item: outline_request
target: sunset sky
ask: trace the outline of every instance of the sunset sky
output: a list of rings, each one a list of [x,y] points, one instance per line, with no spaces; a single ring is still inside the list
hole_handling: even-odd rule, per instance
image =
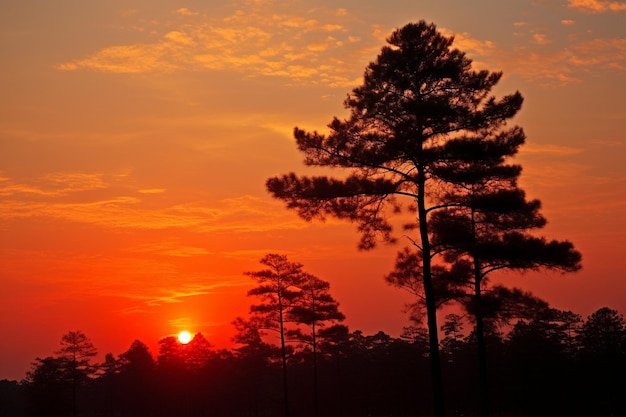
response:
[[[0,2],[0,372],[0,378],[22,379],[34,358],[53,354],[67,330],[82,330],[102,353],[121,354],[137,338],[148,344],[156,355],[157,341],[184,329],[202,333],[217,347],[229,347],[233,318],[246,315],[253,300],[245,295],[254,283],[243,272],[261,269],[260,258],[270,252],[285,254],[321,279],[328,280],[351,329],[372,333],[382,330],[396,337],[408,322],[402,308],[409,296],[383,283],[400,246],[359,253],[355,226],[337,221],[306,223],[264,191],[266,178],[291,171],[307,173],[292,137],[293,127],[323,131],[334,116],[347,116],[342,103],[394,29],[422,19],[436,24],[443,33],[455,35],[455,45],[473,59],[476,68],[505,72],[496,92],[499,96],[519,90],[526,100],[515,122],[525,129],[528,139],[516,161],[524,166],[521,183],[529,197],[541,199],[548,225],[542,232],[545,237],[571,240],[583,254],[583,270],[574,274],[505,274],[501,282],[524,287],[559,308],[587,316],[603,305],[626,312],[626,2],[586,0],[522,0],[518,1],[414,0],[358,1],[184,0],[25,0]]]

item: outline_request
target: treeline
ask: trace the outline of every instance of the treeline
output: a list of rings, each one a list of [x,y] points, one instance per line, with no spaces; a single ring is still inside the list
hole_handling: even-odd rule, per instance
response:
[[[134,341],[127,351],[117,356],[107,353],[105,363],[93,364],[95,349],[83,332],[73,331],[63,336],[61,349],[53,356],[36,359],[24,381],[0,381],[0,416],[121,416],[274,416],[283,414],[283,378],[279,343],[264,340],[254,328],[238,327],[240,343],[233,349],[216,349],[200,332],[185,346],[172,336],[160,340],[158,356],[154,357],[142,341]],[[617,416],[626,414],[626,328],[623,315],[605,306],[583,320],[579,315],[549,308],[537,313],[535,318],[490,326],[487,335],[491,392],[490,403],[495,416]],[[314,415],[314,409],[321,416],[424,416],[432,414],[428,353],[429,347],[426,329],[408,326],[400,337],[394,338],[382,332],[366,335],[342,325],[333,325],[322,331],[317,350],[318,405],[314,405],[313,353],[309,343],[288,343],[287,356],[290,415],[306,417]],[[463,317],[450,313],[442,326],[441,354],[443,359],[445,396],[451,415],[477,415],[476,348],[474,331],[465,335]]]

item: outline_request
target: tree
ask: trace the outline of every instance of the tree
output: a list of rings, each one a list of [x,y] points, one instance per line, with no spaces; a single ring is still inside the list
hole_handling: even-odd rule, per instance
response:
[[[292,309],[297,304],[302,292],[301,287],[305,279],[305,274],[302,270],[302,264],[290,262],[285,255],[273,254],[268,254],[260,260],[261,264],[266,265],[268,269],[252,272],[245,272],[260,284],[248,292],[248,296],[259,296],[263,302],[260,304],[251,306],[250,311],[262,328],[278,332],[280,339],[281,356],[283,375],[283,396],[285,417],[289,415],[287,368],[286,329],[285,325]]]
[[[274,359],[281,357],[281,351],[278,346],[264,342],[260,326],[253,320],[248,320],[238,317],[232,323],[236,330],[236,333],[231,340],[238,345],[234,350],[238,365],[237,381],[236,385],[240,388],[242,399],[247,399],[248,411],[249,416],[255,414],[265,401],[272,395],[268,392],[271,385],[267,383],[268,377],[273,371]]]
[[[488,275],[499,270],[523,271],[548,269],[572,272],[580,269],[581,256],[570,241],[549,241],[530,233],[545,226],[546,220],[539,212],[541,205],[539,200],[527,200],[524,192],[517,184],[522,170],[521,166],[508,163],[526,139],[522,128],[516,127],[505,130],[500,126],[505,120],[496,120],[485,128],[447,141],[440,149],[440,162],[433,166],[432,174],[446,184],[440,202],[446,207],[433,214],[431,223],[433,234],[432,245],[459,274],[453,282],[472,288],[469,300],[475,321],[479,363],[479,372],[481,391],[481,415],[485,417],[489,414],[487,385],[486,349],[484,339],[483,320],[486,313],[483,301],[483,291],[486,287]]]
[[[79,386],[89,380],[94,373],[96,369],[95,365],[91,364],[91,359],[97,355],[97,350],[89,339],[81,330],[71,331],[61,337],[61,348],[57,353],[62,361],[66,364],[67,374],[72,386],[72,392],[73,416],[77,416],[77,390]]]
[[[186,368],[185,359],[185,355],[183,349],[183,345],[173,336],[169,336],[159,340],[159,354],[157,360],[158,366],[164,371],[177,373],[182,371]]]
[[[607,415],[623,413],[626,408],[626,399],[623,394],[626,390],[626,381],[624,377],[626,373],[626,323],[622,314],[608,307],[602,307],[587,317],[580,329],[578,336],[580,343],[580,359],[584,362],[583,372],[584,378],[595,382],[583,393],[599,405],[597,413]]]
[[[141,413],[148,413],[154,401],[156,369],[156,363],[147,345],[139,340],[135,340],[126,352],[120,354],[117,363],[118,372],[117,385],[121,398],[120,404],[128,411],[135,415],[141,415]]]
[[[187,344],[182,346],[186,365],[192,369],[199,369],[206,366],[211,359],[215,358],[217,354],[212,343],[208,341],[204,335],[200,332],[195,334],[191,341]]]
[[[39,416],[56,416],[67,415],[67,411],[71,400],[68,395],[67,385],[68,381],[66,370],[65,362],[61,359],[49,356],[44,358],[36,358],[27,374],[26,379],[32,415]]]
[[[304,324],[310,327],[310,333],[306,335],[302,334],[298,328],[294,335],[300,340],[310,344],[312,348],[313,364],[314,413],[314,416],[318,416],[319,412],[318,403],[318,376],[317,357],[319,330],[323,330],[326,324],[332,324],[343,321],[346,317],[338,310],[339,304],[332,296],[329,292],[330,284],[311,274],[305,274],[303,282],[300,287],[302,291],[297,304],[291,309],[290,314],[294,322]]]
[[[418,236],[412,239],[419,252],[419,276],[423,284],[429,339],[435,417],[444,417],[444,400],[436,314],[437,296],[433,282],[430,215],[441,207],[438,200],[439,180],[431,174],[433,167],[440,162],[441,148],[448,140],[487,129],[495,130],[516,114],[522,103],[522,96],[517,92],[497,100],[488,94],[501,77],[501,72],[475,71],[471,68],[472,61],[457,49],[452,49],[453,37],[447,37],[438,32],[435,25],[422,21],[409,24],[393,32],[375,61],[369,64],[365,72],[363,85],[352,90],[343,104],[351,112],[347,120],[335,119],[328,125],[330,133],[325,135],[296,128],[294,133],[298,148],[305,154],[305,165],[344,168],[347,176],[339,178],[321,176],[299,177],[293,173],[268,179],[265,185],[273,196],[287,202],[287,207],[296,210],[305,220],[322,219],[329,215],[356,223],[361,234],[360,249],[373,249],[379,237],[388,242],[396,242],[390,217],[399,213],[417,217],[409,226],[418,230]],[[404,200],[408,201],[408,206],[401,205]]]
[[[582,348],[585,352],[598,357],[607,357],[614,358],[625,352],[626,332],[626,323],[622,314],[608,307],[602,307],[589,316],[582,326],[579,333],[579,337]]]

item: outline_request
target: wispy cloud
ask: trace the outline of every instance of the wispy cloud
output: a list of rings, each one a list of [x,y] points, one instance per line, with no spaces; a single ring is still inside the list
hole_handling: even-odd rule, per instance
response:
[[[176,12],[181,15],[186,16],[195,16],[199,14],[198,12],[191,11],[190,9],[186,8],[181,8],[176,11]]]
[[[152,282],[143,277],[136,283],[109,283],[101,281],[90,289],[85,288],[81,291],[83,295],[93,294],[102,297],[110,297],[131,300],[135,305],[124,310],[124,314],[145,314],[154,312],[153,308],[169,304],[177,304],[182,303],[191,298],[213,295],[229,288],[247,287],[251,284],[242,277],[195,277],[178,277],[178,279],[158,279]]]
[[[563,156],[567,156],[579,154],[585,151],[581,148],[580,148],[550,144],[527,143],[524,147],[523,153],[527,154],[539,154],[544,155]]]
[[[20,218],[47,218],[95,225],[107,228],[121,229],[158,230],[171,228],[190,229],[199,232],[229,231],[234,232],[253,232],[306,227],[293,215],[285,216],[280,203],[272,200],[249,196],[244,196],[213,202],[182,203],[174,199],[162,203],[156,207],[150,203],[151,196],[163,194],[164,189],[159,188],[141,189],[132,194],[120,194],[119,184],[115,187],[105,181],[104,176],[99,174],[73,173],[57,173],[28,181],[16,182],[4,177],[0,179],[0,196],[7,197],[0,201],[0,214],[5,221]],[[169,254],[175,256],[188,256],[199,253],[197,248],[188,247],[171,250]],[[77,196],[80,191],[98,191],[87,196]]]
[[[533,33],[533,38],[536,43],[540,45],[545,45],[551,43],[551,42],[547,37],[545,34],[535,33],[534,35]]]
[[[592,13],[611,12],[617,12],[626,10],[626,3],[617,1],[586,0],[569,0],[568,3],[569,8],[575,9],[584,12]]]
[[[102,174],[71,172],[60,172],[48,174],[36,180],[32,183],[17,183],[7,178],[3,178],[0,182],[0,195],[5,197],[22,194],[28,194],[52,197],[66,195],[77,192],[103,189],[108,187]]]
[[[571,54],[568,61],[573,65],[581,67],[604,67],[622,70],[626,70],[626,38],[622,39],[608,38],[600,38],[591,40],[574,45],[570,48]]]
[[[358,47],[361,38],[349,32],[344,24],[349,15],[343,9],[329,10],[318,8],[300,14],[275,12],[269,16],[253,3],[247,3],[227,16],[220,18],[208,18],[186,8],[177,9],[177,13],[184,21],[166,25],[170,30],[151,42],[106,47],[89,56],[60,64],[58,69],[68,71],[86,69],[105,72],[128,73],[221,70],[239,71],[249,76],[278,76],[304,83],[322,83],[337,86],[352,86],[360,71],[351,66],[353,59],[345,59],[357,55],[362,51]]]
[[[151,188],[149,189],[139,189],[138,192],[144,194],[160,194],[165,192],[167,190],[163,188]]]
[[[622,71],[626,70],[626,39],[614,38],[599,38],[584,40],[574,40],[562,47],[545,48],[550,44],[555,44],[544,34],[531,32],[528,42],[505,48],[495,42],[478,40],[466,33],[456,35],[455,46],[467,52],[475,61],[476,67],[492,69],[501,68],[507,75],[518,74],[527,79],[546,85],[566,85],[572,83],[579,82],[591,68]]]

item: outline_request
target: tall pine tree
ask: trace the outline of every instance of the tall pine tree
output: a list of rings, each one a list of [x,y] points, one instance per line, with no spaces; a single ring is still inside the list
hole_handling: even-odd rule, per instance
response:
[[[522,103],[522,96],[517,92],[499,99],[488,96],[501,77],[501,72],[478,71],[472,70],[472,62],[463,52],[452,48],[453,38],[442,35],[433,24],[421,21],[409,24],[393,32],[378,56],[366,69],[363,84],[352,91],[344,103],[350,114],[346,120],[335,118],[328,126],[331,131],[327,135],[295,129],[296,146],[305,154],[305,163],[312,166],[344,168],[345,176],[337,177],[318,176],[314,177],[298,176],[293,173],[268,179],[266,184],[270,193],[307,220],[332,216],[356,223],[361,234],[360,249],[373,249],[379,237],[386,241],[395,241],[391,219],[396,213],[411,216],[418,232],[413,241],[420,252],[417,266],[423,287],[429,337],[434,413],[436,417],[443,417],[445,413],[436,310],[438,301],[433,282],[430,216],[441,206],[438,200],[439,180],[431,174],[441,157],[441,148],[446,142],[462,136],[486,130],[495,132],[517,113]]]

